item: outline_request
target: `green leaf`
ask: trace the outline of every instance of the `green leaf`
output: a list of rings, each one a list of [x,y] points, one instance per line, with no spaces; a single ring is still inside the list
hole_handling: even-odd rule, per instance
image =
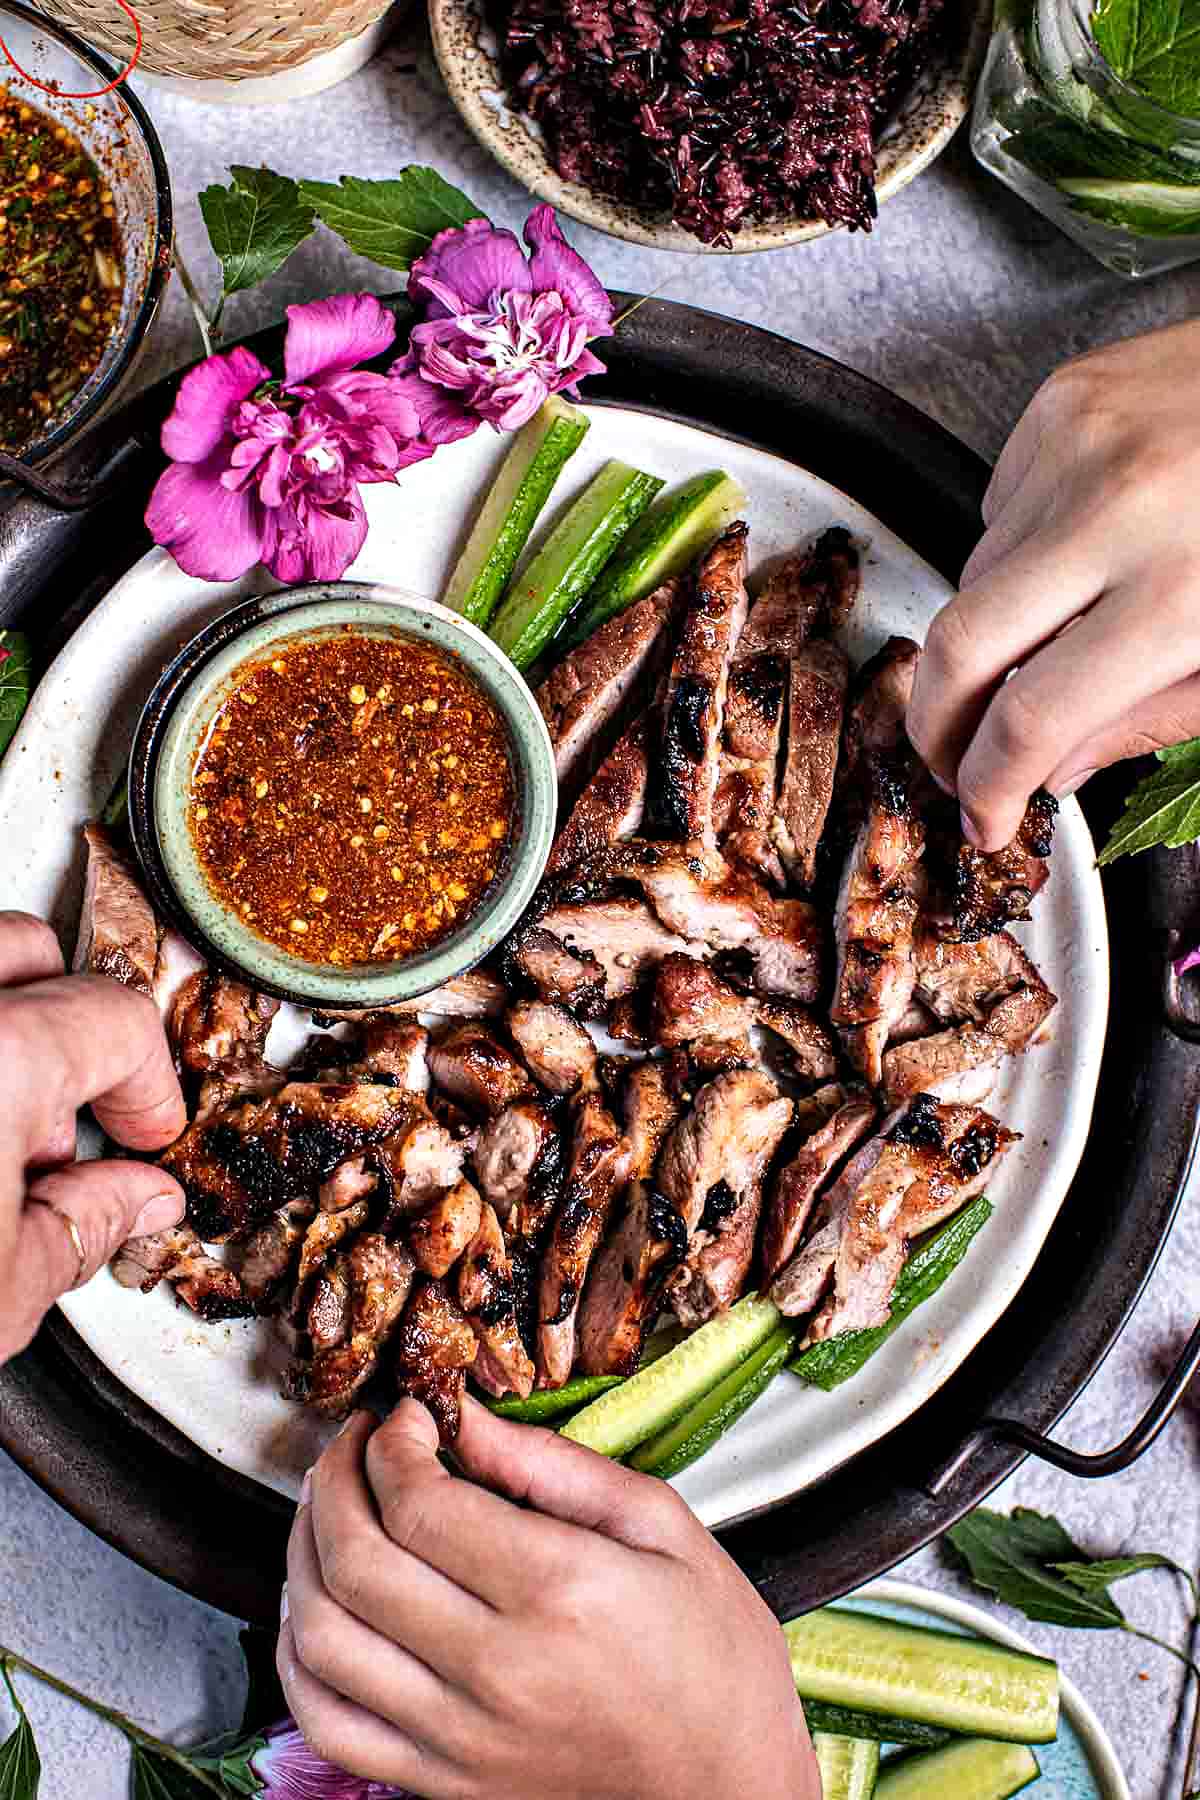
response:
[[[250,1765],[252,1757],[266,1746],[266,1738],[259,1732],[222,1750],[206,1753],[192,1751],[188,1754],[197,1767],[213,1774],[220,1780],[226,1793],[232,1796],[256,1796],[263,1792],[265,1783]]]
[[[1200,0],[1099,0],[1091,21],[1096,42],[1114,72],[1141,93],[1172,113],[1193,117],[1200,112]]]
[[[228,189],[213,184],[199,194],[199,204],[213,249],[221,264],[224,297],[254,287],[277,271],[287,258],[316,229],[312,206],[301,201],[298,184],[267,169],[233,166],[230,172],[233,179]]]
[[[300,182],[301,200],[354,251],[386,267],[404,272],[424,252],[438,232],[484,216],[476,205],[431,168],[410,164],[394,179],[372,181],[344,175],[338,183]]]
[[[33,1732],[24,1707],[14,1687],[7,1667],[2,1667],[3,1679],[19,1719],[14,1731],[0,1746],[0,1800],[37,1800],[41,1774],[41,1764]]]
[[[181,1765],[140,1743],[133,1742],[131,1765],[131,1800],[212,1800],[213,1789],[210,1785],[195,1778]]]
[[[1075,1586],[1085,1592],[1105,1591],[1110,1583],[1147,1570],[1168,1569],[1180,1575],[1191,1589],[1194,1601],[1198,1599],[1193,1579],[1189,1571],[1170,1558],[1157,1553],[1142,1553],[1129,1556],[1083,1562],[1066,1561],[1050,1565]]]
[[[951,1543],[967,1563],[974,1581],[1034,1620],[1085,1630],[1125,1626],[1124,1615],[1105,1589],[1087,1593],[1054,1570],[1060,1562],[1083,1563],[1087,1560],[1057,1520],[1020,1507],[1009,1516],[979,1507],[946,1533]]]
[[[1159,845],[1176,848],[1200,838],[1200,739],[1193,739],[1158,753],[1162,766],[1138,783],[1126,800],[1125,807],[1097,861],[1103,866],[1119,857]]]
[[[31,650],[28,638],[22,633],[0,631],[0,758],[14,736],[29,700],[31,689]]]

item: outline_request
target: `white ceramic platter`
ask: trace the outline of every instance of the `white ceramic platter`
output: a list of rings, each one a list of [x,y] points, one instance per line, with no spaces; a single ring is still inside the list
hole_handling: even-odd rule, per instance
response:
[[[1008,1125],[1026,1134],[990,1189],[997,1215],[945,1289],[910,1320],[854,1381],[828,1395],[784,1374],[726,1439],[682,1477],[679,1486],[707,1524],[724,1523],[792,1494],[851,1457],[914,1412],[952,1373],[1017,1294],[1057,1213],[1086,1141],[1107,1014],[1107,936],[1093,847],[1076,804],[1063,807],[1049,883],[1023,940],[1060,999],[1047,1041],[1011,1065],[990,1103]],[[140,706],[165,661],[207,621],[267,581],[261,573],[219,588],[184,577],[165,553],[154,551],[134,566],[83,624],[44,678],[0,771],[0,904],[51,916],[69,952],[75,935],[82,871],[80,827],[102,805],[121,769]],[[205,1325],[175,1303],[165,1284],[148,1297],[124,1291],[104,1273],[62,1305],[85,1342],[125,1384],[213,1457],[281,1491],[294,1494],[325,1430],[276,1391],[282,1356],[266,1321]],[[748,492],[752,574],[832,522],[847,525],[864,546],[864,589],[847,640],[860,661],[891,632],[921,637],[949,591],[944,580],[861,507],[791,462],[706,432],[626,407],[589,407],[593,425],[563,484],[569,499],[610,456],[622,457],[675,482],[719,464],[740,479]],[[372,532],[351,574],[437,597],[505,445],[482,431],[404,473],[398,486],[366,489]],[[283,1010],[267,1050],[278,1059],[299,1037],[300,1017]]]

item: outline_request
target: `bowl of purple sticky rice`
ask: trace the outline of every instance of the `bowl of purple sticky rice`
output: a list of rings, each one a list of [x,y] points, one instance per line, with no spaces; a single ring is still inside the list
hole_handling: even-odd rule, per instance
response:
[[[931,164],[965,117],[990,26],[991,0],[595,0],[430,0],[431,27],[439,66],[454,103],[477,138],[524,186],[568,215],[612,235],[655,248],[688,251],[745,252],[791,245],[842,227],[870,231],[879,205]]]

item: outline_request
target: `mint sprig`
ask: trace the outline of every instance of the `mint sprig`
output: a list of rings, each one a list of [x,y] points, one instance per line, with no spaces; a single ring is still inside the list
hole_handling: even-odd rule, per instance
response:
[[[1124,808],[1097,860],[1102,867],[1120,857],[1160,845],[1172,848],[1182,847],[1200,837],[1200,737],[1155,752],[1161,766],[1137,784],[1127,798]]]
[[[1200,0],[1099,0],[1091,20],[1096,43],[1114,73],[1136,90],[1170,112],[1192,119],[1200,114]]]

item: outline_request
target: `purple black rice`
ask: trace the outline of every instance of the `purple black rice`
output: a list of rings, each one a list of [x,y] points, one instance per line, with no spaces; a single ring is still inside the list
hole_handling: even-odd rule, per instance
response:
[[[522,106],[542,126],[555,167],[563,177],[622,200],[666,211],[705,243],[726,245],[743,222],[788,214],[869,230],[876,212],[874,136],[927,61],[941,0],[490,0],[502,47],[505,73]]]

